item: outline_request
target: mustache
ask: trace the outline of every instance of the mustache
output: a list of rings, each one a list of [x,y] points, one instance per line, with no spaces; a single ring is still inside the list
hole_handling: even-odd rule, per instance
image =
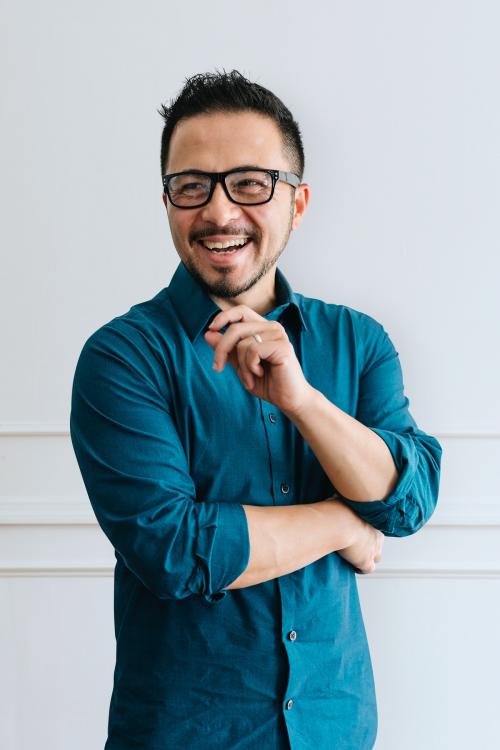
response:
[[[239,235],[246,236],[253,240],[259,239],[257,233],[244,227],[228,227],[220,228],[211,226],[213,227],[204,229],[191,233],[189,238],[191,242],[201,240],[211,236],[217,235],[232,236]]]

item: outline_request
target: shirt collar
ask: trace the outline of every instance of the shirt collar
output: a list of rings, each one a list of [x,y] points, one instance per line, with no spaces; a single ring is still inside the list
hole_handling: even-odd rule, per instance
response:
[[[192,343],[198,335],[206,330],[210,322],[221,309],[210,297],[201,284],[193,277],[184,264],[180,261],[167,289],[168,294],[174,305],[178,315]],[[308,330],[305,321],[299,302],[284,274],[276,266],[275,287],[277,305],[263,317],[269,320],[285,320],[302,330]]]

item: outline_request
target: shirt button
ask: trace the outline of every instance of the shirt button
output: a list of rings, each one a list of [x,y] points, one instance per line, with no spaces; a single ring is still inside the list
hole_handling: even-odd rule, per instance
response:
[[[274,413],[270,413],[269,416],[269,420],[272,424],[276,423],[276,417]]]
[[[281,491],[283,494],[287,494],[289,491],[289,487],[286,483],[282,483],[281,486]]]
[[[296,639],[297,635],[296,631],[293,630],[289,632],[288,637],[291,641],[294,641]]]
[[[289,710],[292,708],[293,704],[293,700],[291,699],[289,699],[286,704],[286,709]]]

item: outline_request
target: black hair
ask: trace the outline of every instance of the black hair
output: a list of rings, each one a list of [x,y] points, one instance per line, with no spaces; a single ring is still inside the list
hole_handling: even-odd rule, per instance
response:
[[[290,111],[276,95],[262,86],[247,79],[237,69],[230,72],[200,73],[186,79],[184,86],[176,98],[172,100],[168,106],[164,104],[157,110],[164,120],[164,126],[161,139],[161,169],[162,175],[168,159],[169,144],[175,127],[181,119],[203,113],[253,111],[266,115],[275,121],[282,134],[284,149],[291,161],[291,170],[302,179],[304,171],[304,150],[300,130]]]

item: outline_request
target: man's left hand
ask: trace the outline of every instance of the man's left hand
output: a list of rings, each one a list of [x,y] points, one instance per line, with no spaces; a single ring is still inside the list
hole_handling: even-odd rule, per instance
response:
[[[311,393],[312,388],[305,378],[301,367],[285,329],[278,321],[270,321],[260,315],[246,305],[238,305],[216,315],[205,334],[205,339],[214,350],[214,370],[222,371],[227,361],[234,367],[243,385],[248,392],[273,404],[285,413],[291,415],[301,410]],[[217,331],[228,324],[227,331],[223,335]],[[253,334],[258,334],[262,339],[262,343],[256,340]]]

